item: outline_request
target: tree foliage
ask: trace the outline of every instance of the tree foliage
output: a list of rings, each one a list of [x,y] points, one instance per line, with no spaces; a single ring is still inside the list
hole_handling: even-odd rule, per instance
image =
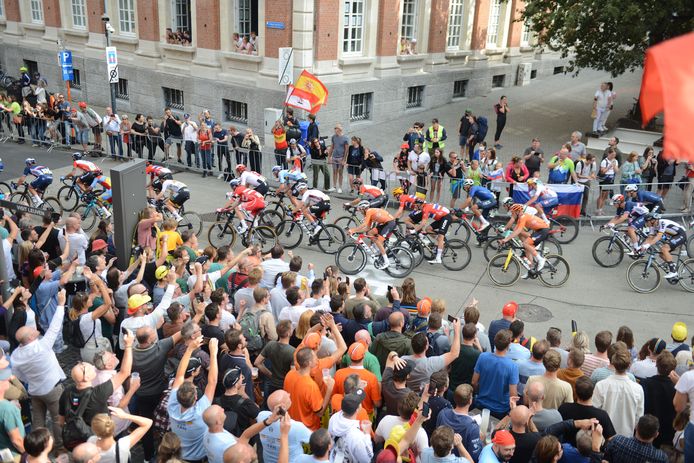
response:
[[[537,35],[540,43],[554,51],[560,51],[563,57],[569,57],[572,70],[577,71],[582,68],[593,68],[607,71],[615,76],[642,66],[645,52],[649,46],[694,30],[694,0],[527,0],[522,17]],[[694,59],[694,49],[692,55],[682,59]]]

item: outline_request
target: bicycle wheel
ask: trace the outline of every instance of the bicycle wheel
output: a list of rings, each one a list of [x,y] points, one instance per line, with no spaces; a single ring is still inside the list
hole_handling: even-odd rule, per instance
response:
[[[348,228],[355,228],[358,226],[358,222],[351,216],[341,216],[336,219],[333,224],[344,230]]]
[[[271,210],[265,209],[259,214],[257,222],[258,226],[267,226],[272,228],[276,228],[284,219],[283,215],[275,210]]]
[[[84,204],[80,204],[75,210],[76,213],[78,213],[81,219],[81,228],[86,232],[87,232],[93,229],[97,223],[99,218],[95,210],[95,206],[89,206]]]
[[[216,222],[209,228],[207,237],[209,244],[216,248],[223,246],[233,247],[237,238],[237,232],[233,227],[231,221],[227,222],[226,220],[221,220]]]
[[[467,243],[469,241],[471,233],[469,228],[465,222],[462,221],[458,224],[456,224],[456,228],[453,234],[454,237],[463,241]]]
[[[689,258],[694,258],[694,232],[688,239],[687,243],[686,244],[686,250]]]
[[[574,218],[564,215],[560,215],[552,219],[559,227],[557,231],[558,232],[551,235],[556,238],[559,243],[564,244],[568,244],[575,240],[579,232],[578,222]]]
[[[42,208],[49,211],[53,213],[58,213],[62,215],[63,209],[61,204],[59,200],[55,197],[43,197],[44,204],[43,202]]]
[[[596,240],[592,248],[592,254],[596,263],[602,267],[609,268],[615,267],[622,262],[624,255],[624,249],[622,244],[617,240],[609,236],[603,236]]]
[[[299,246],[303,238],[303,231],[300,225],[293,220],[289,219],[280,222],[276,227],[277,239],[282,246],[287,249],[293,249]]]
[[[660,284],[661,278],[660,272],[653,261],[647,268],[648,260],[644,259],[639,259],[631,264],[627,270],[627,282],[632,289],[640,293],[649,293],[655,291]]]
[[[342,229],[341,229],[335,225],[329,224],[323,224],[322,228],[315,239],[316,244],[318,245],[319,249],[327,254],[335,254],[340,247],[344,244],[346,239],[345,234]]]
[[[391,264],[385,270],[386,273],[394,278],[404,278],[409,275],[415,266],[415,259],[412,253],[406,248],[396,246],[386,251]]]
[[[29,196],[26,192],[15,191],[9,196],[9,201],[18,204],[22,204],[26,205],[33,206],[33,202],[31,200]]]
[[[510,246],[510,244],[506,244],[500,245],[498,240],[490,240],[485,243],[483,249],[483,253],[486,261],[491,263],[491,259],[497,255],[498,253],[506,251]]]
[[[335,255],[335,262],[341,272],[347,275],[354,275],[362,271],[366,265],[368,257],[364,250],[357,243],[347,243],[338,249],[337,253]]]
[[[544,267],[540,272],[539,277],[541,281],[545,286],[552,287],[559,287],[566,283],[570,275],[570,268],[567,261],[562,256],[556,255],[548,255],[546,258],[547,260]]]
[[[464,269],[471,262],[471,251],[468,245],[462,240],[453,239],[446,242],[442,255],[442,265],[447,269],[453,271],[458,271]]]
[[[61,204],[64,211],[69,212],[73,211],[77,207],[79,199],[79,193],[71,186],[66,185],[62,187],[58,190],[57,197]]]
[[[403,247],[409,250],[413,255],[415,259],[415,267],[419,266],[424,260],[424,255],[422,251],[422,246],[418,239],[415,236],[409,235],[404,238],[395,245]]]
[[[186,230],[190,230],[199,236],[202,231],[202,219],[197,213],[193,212],[184,212],[182,215],[182,220],[178,224],[177,229],[180,233]]]
[[[278,214],[282,217],[281,218],[283,221],[286,217],[286,213],[284,207],[282,203],[278,201],[275,201],[268,204],[265,209],[267,211],[272,211]]]
[[[250,245],[257,245],[263,254],[269,253],[272,248],[278,243],[276,232],[272,228],[265,226],[257,226],[252,229],[251,233],[246,236],[251,241],[245,244]]]
[[[551,255],[557,255],[562,256],[562,250],[561,246],[557,240],[551,236],[547,237],[540,245],[539,249],[537,249],[541,254],[544,257]]]
[[[678,271],[679,276],[680,280],[679,283],[682,288],[689,292],[694,292],[694,259],[688,259],[682,262],[681,261]]]
[[[11,195],[12,191],[12,189],[10,185],[4,182],[0,182],[0,193],[7,199]]]
[[[514,255],[508,256],[508,251],[494,255],[490,260],[487,267],[487,272],[492,282],[499,286],[511,286],[520,278],[521,266],[517,259]],[[508,259],[508,265],[505,264]]]

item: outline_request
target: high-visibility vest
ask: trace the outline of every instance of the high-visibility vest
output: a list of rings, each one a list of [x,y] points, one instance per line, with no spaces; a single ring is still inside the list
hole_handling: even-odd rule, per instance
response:
[[[443,126],[439,125],[439,127],[437,131],[438,133],[436,135],[439,140],[443,137]],[[433,142],[429,141],[426,141],[425,146],[427,150],[429,150],[433,149]],[[429,138],[434,138],[433,127],[434,126],[432,126],[428,128],[428,132]],[[437,146],[441,149],[444,149],[445,145],[444,141],[439,141]]]

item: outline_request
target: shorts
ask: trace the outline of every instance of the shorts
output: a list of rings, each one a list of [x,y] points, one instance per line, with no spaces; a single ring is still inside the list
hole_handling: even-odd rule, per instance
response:
[[[644,227],[645,223],[645,215],[641,215],[641,216],[630,217],[628,223],[629,227],[631,227],[635,229],[640,229]]]
[[[682,244],[686,242],[687,238],[686,233],[680,230],[676,235],[668,237],[664,242],[669,245],[670,251],[674,250]]]
[[[315,216],[319,216],[322,218],[326,213],[330,211],[331,205],[329,201],[321,201],[312,205],[308,208],[309,212]]]
[[[369,200],[369,207],[372,208],[382,208],[386,206],[388,201],[388,195],[384,194],[380,196]]]
[[[178,137],[169,135],[166,139],[165,142],[166,145],[171,145],[174,143],[178,144],[179,146],[182,142],[182,137]]]
[[[45,175],[41,175],[34,180],[30,185],[33,189],[37,191],[44,192],[52,182],[53,180],[52,176]]]
[[[108,189],[110,190],[106,190],[101,196],[100,199],[105,202],[111,204],[112,202],[112,190]]]
[[[78,177],[78,180],[83,184],[88,186],[91,185],[97,176],[97,174],[92,172],[87,172]]]
[[[268,191],[268,187],[267,183],[260,181],[256,187],[253,189],[257,192],[264,196],[265,195],[266,195]]]
[[[608,176],[610,177],[605,177],[599,180],[599,184],[601,192],[603,190],[611,191],[613,189],[608,186],[614,184],[614,176]]]
[[[452,217],[451,214],[447,214],[447,215],[431,223],[431,228],[439,235],[445,235],[452,221]]]
[[[361,174],[361,168],[360,166],[348,165],[347,168],[348,174],[358,176]]]
[[[344,158],[345,157],[336,158],[338,157],[333,157],[332,162],[332,164],[336,167],[340,168],[343,167],[343,163],[342,162]]]
[[[421,222],[423,216],[423,212],[420,210],[418,211],[413,211],[408,214],[408,216],[412,223],[417,224]]]
[[[85,145],[89,143],[89,129],[79,129],[81,130],[76,130],[76,134],[75,138],[77,143],[79,144],[83,144]]]
[[[393,232],[396,226],[396,220],[392,220],[378,226],[377,229],[380,236],[386,237],[391,233]]]
[[[462,187],[463,185],[463,179],[451,179],[450,189],[451,189],[452,198],[455,199],[460,199]]]
[[[550,209],[557,206],[558,204],[558,198],[554,197],[556,198],[540,199],[537,203],[542,206],[543,209]]]
[[[93,134],[98,135],[96,134],[101,134],[103,131],[102,127],[101,125],[97,125],[90,128]]]
[[[541,243],[548,237],[550,233],[550,229],[549,228],[546,228],[542,229],[533,231],[531,235],[530,234],[530,239],[532,240],[534,245],[536,246]]]
[[[489,199],[487,200],[477,200],[476,203],[477,207],[483,210],[488,210],[497,207],[497,201],[494,199]]]
[[[190,194],[188,190],[186,189],[180,189],[176,194],[171,197],[171,202],[180,207],[190,198]]]
[[[254,215],[259,211],[265,208],[265,201],[261,198],[257,198],[250,201],[244,202],[239,205],[239,208],[248,212]]]

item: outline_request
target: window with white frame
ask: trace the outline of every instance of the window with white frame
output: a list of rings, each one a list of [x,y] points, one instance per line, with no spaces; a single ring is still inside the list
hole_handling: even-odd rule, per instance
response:
[[[136,31],[135,18],[135,9],[134,0],[118,0],[119,31],[121,34],[128,35],[135,35]]]
[[[191,32],[192,37],[191,22],[192,24],[191,15],[191,9],[190,0],[172,0],[172,28],[174,32],[179,32],[186,31]]]
[[[489,19],[487,35],[487,46],[493,48],[497,47],[498,37],[498,32],[500,19],[501,9],[501,0],[492,0]]]
[[[5,11],[4,4],[4,0],[0,0],[0,18],[5,18]]]
[[[237,18],[236,30],[240,35],[242,37],[249,37],[251,30],[251,0],[236,0],[235,4],[236,10],[236,20]]]
[[[344,5],[343,32],[343,53],[354,54],[361,53],[363,48],[364,18],[364,12],[365,4],[364,0],[345,0]]]
[[[44,20],[43,15],[43,9],[42,0],[30,0],[30,6],[31,22],[33,23],[42,24]]]
[[[449,15],[447,41],[447,49],[459,49],[462,35],[464,7],[464,0],[451,0],[450,2]]]
[[[86,17],[86,11],[85,0],[71,0],[71,6],[72,22],[73,28],[78,29],[86,29],[87,24]]]
[[[372,93],[364,93],[360,94],[354,94],[351,96],[350,121],[356,121],[367,120],[371,118]]]
[[[417,0],[403,0],[403,11],[401,21],[401,37],[411,40],[416,39],[416,22]]]
[[[526,21],[523,26],[523,28],[521,36],[520,44],[525,47],[529,46],[529,44],[531,36],[531,27],[530,22]]]

